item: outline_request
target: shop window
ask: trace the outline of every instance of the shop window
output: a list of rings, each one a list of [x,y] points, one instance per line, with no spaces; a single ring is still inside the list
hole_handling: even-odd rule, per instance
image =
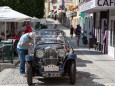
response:
[[[115,39],[114,41],[115,35],[115,20],[111,20],[111,24],[110,35],[110,44],[111,46],[115,46]]]

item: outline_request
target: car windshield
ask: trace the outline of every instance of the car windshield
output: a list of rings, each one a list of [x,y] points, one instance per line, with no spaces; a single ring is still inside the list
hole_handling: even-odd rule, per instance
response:
[[[64,43],[64,35],[62,31],[58,30],[38,30],[40,31],[36,32],[35,42],[38,44],[45,43]]]

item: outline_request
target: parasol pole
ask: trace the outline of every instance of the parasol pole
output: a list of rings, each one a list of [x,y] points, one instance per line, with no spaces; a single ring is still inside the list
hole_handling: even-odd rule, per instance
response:
[[[6,21],[5,23],[5,41],[6,39]]]

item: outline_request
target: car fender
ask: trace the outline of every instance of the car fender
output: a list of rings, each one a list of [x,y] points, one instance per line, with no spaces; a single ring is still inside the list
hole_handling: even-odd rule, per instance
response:
[[[69,60],[75,60],[75,62],[77,58],[76,54],[70,53],[72,54],[69,54],[67,55],[67,59],[65,60],[63,64],[63,69],[65,67],[65,63]]]
[[[33,61],[33,56],[27,55],[25,57],[26,62],[27,61]]]
[[[77,58],[76,54],[71,53],[70,55],[69,53],[67,60],[72,59],[76,59]]]

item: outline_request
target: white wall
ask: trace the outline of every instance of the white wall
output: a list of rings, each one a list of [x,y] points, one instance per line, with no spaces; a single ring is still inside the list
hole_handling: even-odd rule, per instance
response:
[[[109,26],[108,39],[108,55],[114,58],[115,58],[115,48],[112,46],[110,46],[110,33],[111,23],[111,19],[114,20],[115,20],[115,10],[110,10],[109,13],[110,17],[109,15]]]
[[[112,57],[113,58],[115,58],[114,56],[115,52],[115,48],[110,46],[108,46],[108,55]]]

